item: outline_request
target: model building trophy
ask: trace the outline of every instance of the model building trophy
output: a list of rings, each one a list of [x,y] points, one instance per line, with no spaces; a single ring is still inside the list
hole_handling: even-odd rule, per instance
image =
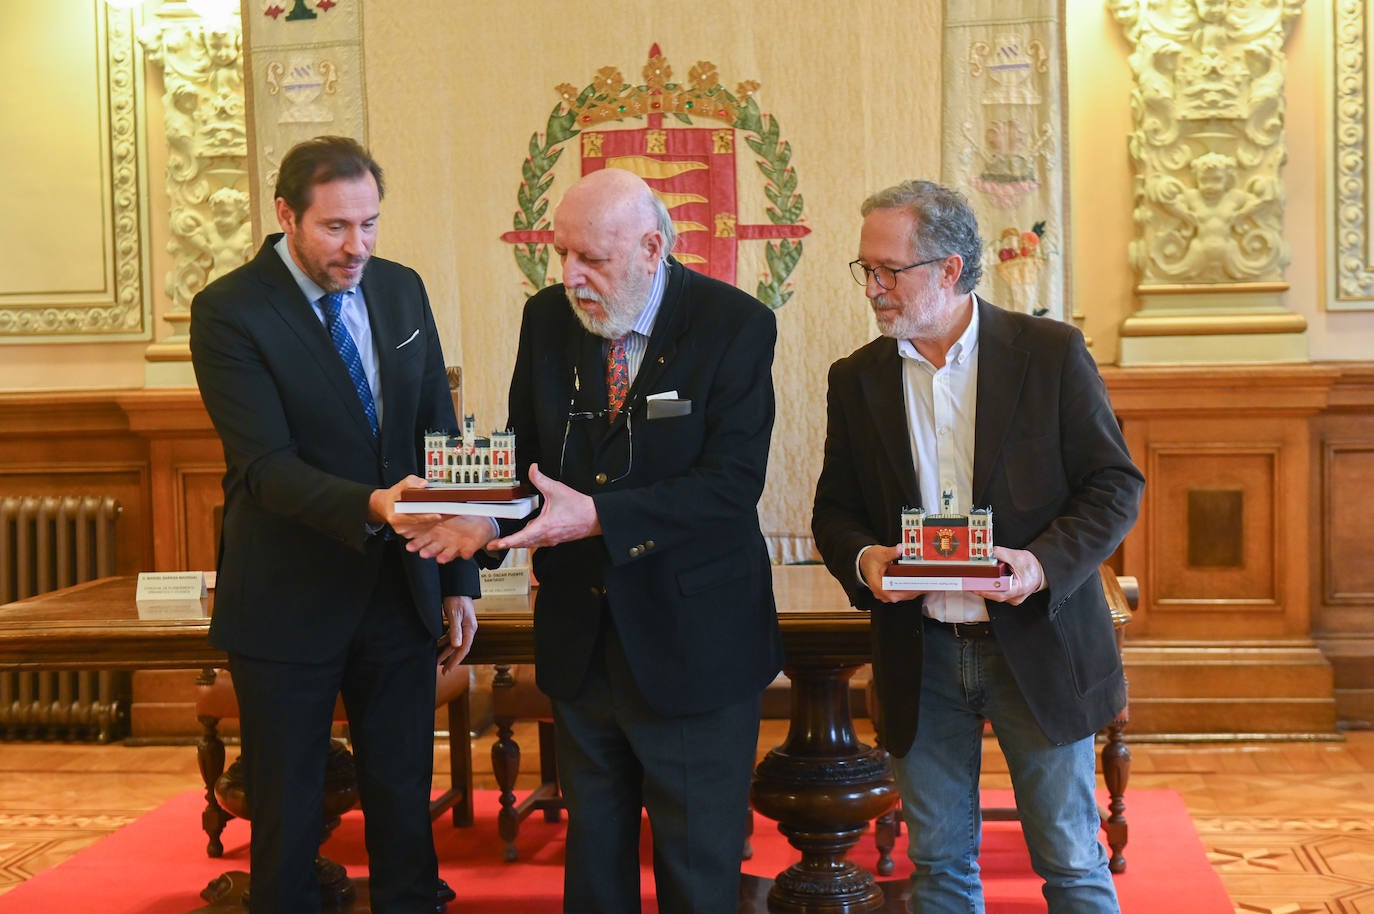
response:
[[[424,458],[427,488],[402,491],[396,509],[399,513],[418,514],[459,514],[509,518],[522,518],[533,512],[539,503],[539,495],[516,478],[515,433],[509,429],[482,437],[476,436],[474,415],[465,415],[462,433],[427,431],[424,442]]]
[[[900,557],[889,565],[882,580],[882,588],[891,591],[987,591],[1004,590],[1010,587],[1010,566],[993,558],[992,508],[971,509],[967,515],[954,513],[951,493],[944,493],[941,514],[928,514],[920,508],[904,508],[901,512],[902,539]]]

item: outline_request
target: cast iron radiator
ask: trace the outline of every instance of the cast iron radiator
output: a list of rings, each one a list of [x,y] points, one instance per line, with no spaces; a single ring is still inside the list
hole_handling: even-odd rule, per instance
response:
[[[122,508],[113,497],[0,497],[0,604],[116,573],[116,521]],[[127,734],[130,696],[130,673],[122,671],[27,671],[0,673],[0,740],[57,740],[109,742]]]

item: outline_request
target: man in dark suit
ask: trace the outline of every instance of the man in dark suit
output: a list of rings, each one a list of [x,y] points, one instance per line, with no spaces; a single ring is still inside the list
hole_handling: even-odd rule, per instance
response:
[[[427,805],[431,786],[436,653],[446,616],[450,631],[437,659],[448,668],[465,656],[476,627],[472,598],[480,593],[475,565],[466,561],[443,567],[406,551],[389,524],[413,534],[439,518],[424,515],[403,520],[392,512],[399,490],[424,484],[417,476],[423,432],[457,427],[439,341],[424,286],[414,270],[372,256],[383,189],[381,168],[355,140],[323,136],[292,148],[281,163],[275,195],[281,233],[267,238],[256,258],[210,285],[193,300],[190,341],[198,385],[226,453],[225,505],[211,642],[227,651],[240,711],[247,800],[251,819],[252,911],[297,914],[321,909],[313,863],[321,836],[325,760],[335,698],[342,694],[349,720],[370,861],[371,911],[433,914],[441,891]]]
[[[644,182],[627,171],[607,169],[586,176],[566,192],[554,216],[554,249],[562,261],[564,282],[533,295],[526,306],[508,402],[520,471],[544,496],[542,512],[523,529],[495,541],[492,548],[537,547],[532,561],[539,586],[534,610],[537,682],[554,700],[559,769],[569,808],[564,908],[568,913],[620,914],[639,911],[638,856],[641,807],[647,808],[653,835],[658,905],[661,912],[735,912],[762,690],[781,668],[781,651],[768,559],[755,508],[764,484],[774,408],[771,368],[776,329],[773,313],[746,293],[684,268],[669,256],[675,234],[667,211]],[[447,558],[456,547],[437,536],[412,546]],[[468,554],[491,530],[479,526],[460,551]],[[468,523],[455,520],[437,534]]]
[[[1126,688],[1097,571],[1134,523],[1144,482],[1127,451],[1098,372],[1079,332],[1067,324],[1003,311],[972,295],[981,272],[982,244],[973,213],[962,195],[930,182],[910,181],[875,194],[864,203],[859,257],[850,267],[870,298],[881,336],[830,367],[824,462],[814,501],[813,530],[821,555],[856,607],[871,611],[881,741],[894,757],[915,867],[910,908],[915,913],[983,911],[977,861],[980,832],[978,781],[984,720],[990,721],[1008,762],[1030,853],[1052,913],[1118,911],[1105,853],[1097,840],[1093,735],[1123,708]],[[995,556],[1012,567],[1012,586],[1005,592],[888,592],[882,588],[883,569],[897,557],[903,506],[939,510],[947,500],[966,513],[972,505],[993,509]]]

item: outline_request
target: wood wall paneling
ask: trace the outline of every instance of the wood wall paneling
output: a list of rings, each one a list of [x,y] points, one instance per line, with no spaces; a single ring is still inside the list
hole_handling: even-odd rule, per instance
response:
[[[1102,369],[1132,452],[1148,478],[1140,519],[1117,556],[1121,572],[1140,579],[1141,605],[1127,633],[1127,666],[1132,685],[1132,730],[1137,733],[1327,732],[1334,726],[1333,704],[1347,723],[1374,723],[1374,564],[1367,559],[1374,539],[1374,363],[1251,367]],[[195,389],[0,395],[0,492],[22,494],[111,493],[123,503],[119,571],[207,569],[215,567],[215,517],[221,502],[222,451]],[[135,727],[152,738],[195,735],[194,715],[177,707],[184,685],[147,681],[148,726]]]

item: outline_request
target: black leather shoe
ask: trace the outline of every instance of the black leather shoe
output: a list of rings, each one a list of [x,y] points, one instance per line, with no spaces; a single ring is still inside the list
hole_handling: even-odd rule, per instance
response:
[[[456,899],[456,892],[449,886],[445,880],[439,878],[436,894],[436,905],[435,910],[436,914],[445,914],[448,904]]]

